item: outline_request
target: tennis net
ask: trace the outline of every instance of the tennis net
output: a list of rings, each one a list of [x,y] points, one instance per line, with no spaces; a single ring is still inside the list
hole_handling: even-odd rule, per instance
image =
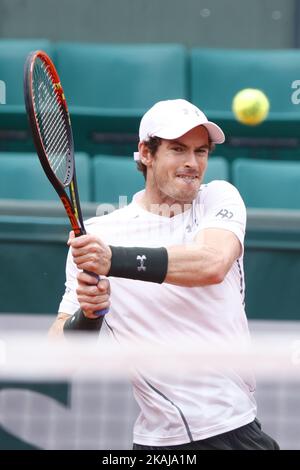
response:
[[[232,366],[242,371],[253,369],[257,379],[258,417],[263,425],[263,429],[278,441],[282,449],[300,449],[300,373],[300,332],[279,332],[256,331],[250,348],[235,344],[231,349],[214,346],[210,344],[174,343],[163,349],[153,345],[133,345],[120,349],[103,338],[100,343],[80,336],[72,341],[46,341],[45,336],[10,332],[0,339],[0,400],[1,448],[80,449],[130,449],[132,445],[132,430],[138,411],[131,389],[130,374],[133,368],[171,375],[185,372],[201,374],[206,370],[207,365],[218,368]]]

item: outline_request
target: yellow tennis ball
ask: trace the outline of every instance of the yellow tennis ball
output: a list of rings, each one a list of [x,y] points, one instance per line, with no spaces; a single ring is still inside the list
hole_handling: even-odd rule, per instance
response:
[[[267,97],[261,90],[257,89],[248,88],[240,91],[235,95],[233,100],[232,107],[233,112],[237,120],[242,123],[248,125],[257,125],[264,121],[267,116],[269,111],[270,105],[269,101]]]

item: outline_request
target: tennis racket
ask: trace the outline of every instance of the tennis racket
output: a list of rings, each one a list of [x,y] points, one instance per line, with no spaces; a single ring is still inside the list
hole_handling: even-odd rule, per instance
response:
[[[74,147],[72,128],[65,95],[57,72],[54,65],[48,55],[42,51],[36,51],[29,54],[25,64],[24,77],[24,92],[26,109],[37,153],[44,171],[60,198],[67,214],[76,237],[86,234],[81,210],[75,170]],[[98,315],[105,315],[109,309],[94,312]],[[88,273],[98,277],[95,273]]]

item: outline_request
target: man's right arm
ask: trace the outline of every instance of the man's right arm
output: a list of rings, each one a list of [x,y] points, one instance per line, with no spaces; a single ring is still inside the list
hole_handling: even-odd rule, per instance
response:
[[[109,308],[110,304],[110,284],[108,279],[104,279],[98,280],[93,276],[87,273],[79,272],[77,276],[78,285],[76,291],[77,299],[80,306],[80,309],[72,315],[67,313],[59,312],[54,322],[49,331],[49,337],[58,337],[64,335],[64,324],[73,316],[71,324],[68,325],[68,329],[84,330],[96,329],[97,323],[100,329],[102,322],[94,322],[100,318],[94,312]],[[94,328],[90,328],[92,324]]]
[[[63,328],[64,324],[69,317],[70,319],[70,315],[66,313],[63,313],[59,312],[55,320],[49,330],[49,334],[48,332],[50,338],[55,338],[63,336]]]

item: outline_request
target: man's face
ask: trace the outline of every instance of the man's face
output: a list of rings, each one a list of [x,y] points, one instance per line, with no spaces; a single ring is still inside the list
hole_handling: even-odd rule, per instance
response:
[[[173,203],[187,204],[191,203],[196,197],[200,187],[207,166],[209,147],[208,131],[202,126],[198,126],[177,139],[173,140],[168,140],[162,139],[162,142],[150,163],[147,170],[147,187],[160,203],[175,204]]]

